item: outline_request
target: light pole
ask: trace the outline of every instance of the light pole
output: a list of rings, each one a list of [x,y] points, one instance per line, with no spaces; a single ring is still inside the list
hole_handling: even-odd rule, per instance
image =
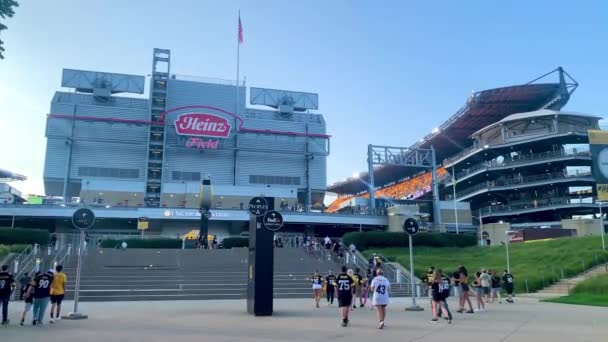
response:
[[[507,272],[510,273],[510,266],[509,247],[510,235],[516,233],[516,231],[507,230],[506,232],[505,230],[505,236],[506,244],[505,242],[506,250],[506,254],[507,268]]]
[[[455,172],[454,165],[452,165],[452,171],[453,197],[454,212],[456,225],[456,233],[458,236],[459,232],[458,213],[456,205],[456,176]]]
[[[605,250],[605,240],[604,236],[605,234],[604,230],[603,215],[602,208],[603,202],[598,200],[599,207],[600,225],[601,233],[602,249]]]

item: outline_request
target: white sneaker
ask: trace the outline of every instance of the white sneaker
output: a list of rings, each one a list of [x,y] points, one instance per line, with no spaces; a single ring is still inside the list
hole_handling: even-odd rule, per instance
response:
[[[383,329],[384,325],[384,321],[383,321],[379,322],[378,330],[379,329]]]
[[[54,319],[52,317],[49,321],[49,323],[55,323]]]
[[[57,317],[56,316],[55,321],[60,321],[61,319],[61,317]]]

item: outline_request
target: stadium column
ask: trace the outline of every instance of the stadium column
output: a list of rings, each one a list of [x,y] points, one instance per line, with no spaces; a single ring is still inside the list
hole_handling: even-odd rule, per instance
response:
[[[439,196],[439,189],[438,184],[436,156],[434,147],[431,144],[432,173],[432,191],[433,205],[434,221],[434,225],[441,225],[441,214]]]
[[[375,194],[374,175],[374,171],[373,154],[372,150],[373,150],[371,143],[368,146],[368,165],[369,185],[370,203],[370,207],[373,211],[375,208]]]
[[[263,216],[255,216],[251,215],[249,227],[249,252],[248,275],[247,298],[247,309],[248,313],[256,316],[271,316],[273,312],[273,281],[274,259],[274,249],[273,242],[274,232],[264,227],[263,222]],[[265,197],[269,209],[274,209],[274,198],[270,197]]]

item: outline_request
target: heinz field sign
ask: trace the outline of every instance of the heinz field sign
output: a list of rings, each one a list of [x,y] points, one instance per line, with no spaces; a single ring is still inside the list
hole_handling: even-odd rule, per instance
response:
[[[230,135],[231,126],[227,120],[216,115],[203,113],[191,113],[187,114],[182,114],[178,116],[175,122],[176,133],[180,135],[217,138],[226,138]]]

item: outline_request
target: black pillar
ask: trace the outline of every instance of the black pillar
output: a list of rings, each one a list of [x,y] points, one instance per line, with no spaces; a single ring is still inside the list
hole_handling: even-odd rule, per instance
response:
[[[247,309],[248,313],[258,316],[270,316],[273,312],[273,279],[274,259],[273,240],[274,232],[267,229],[263,226],[261,216],[258,217],[251,215],[249,230],[249,262],[248,277],[247,300]],[[265,197],[269,209],[274,209],[274,198]]]

